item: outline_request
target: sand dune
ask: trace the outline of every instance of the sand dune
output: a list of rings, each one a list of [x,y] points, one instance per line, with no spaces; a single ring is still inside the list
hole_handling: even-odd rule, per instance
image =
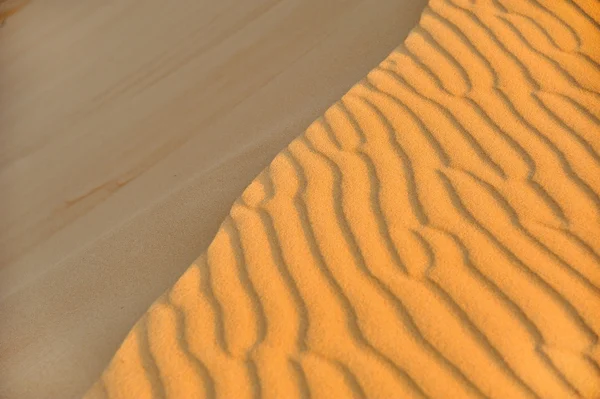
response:
[[[426,1],[404,0],[177,0],[118,0],[43,0],[33,1],[7,20],[0,30],[0,326],[0,399],[79,398],[95,382],[133,325],[161,293],[165,291],[209,245],[235,199],[276,154],[403,40],[417,21]]]
[[[88,397],[229,397],[510,398],[596,398],[600,396],[600,217],[600,8],[594,1],[431,0],[419,23],[400,46],[274,159],[237,200],[210,246],[135,326]]]

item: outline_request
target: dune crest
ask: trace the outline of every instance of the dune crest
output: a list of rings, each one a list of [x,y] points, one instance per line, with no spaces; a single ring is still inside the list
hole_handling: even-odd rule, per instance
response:
[[[240,196],[209,248],[136,324],[98,382],[88,391],[87,398],[201,397],[246,398],[343,397],[378,398],[600,398],[600,38],[600,8],[595,1],[507,0],[431,0],[419,23],[404,42],[274,159]]]

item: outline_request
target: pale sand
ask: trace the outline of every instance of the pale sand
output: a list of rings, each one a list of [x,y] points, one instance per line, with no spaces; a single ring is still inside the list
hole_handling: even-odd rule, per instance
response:
[[[236,201],[209,247],[136,324],[91,392],[88,398],[205,397],[242,398],[550,398],[600,398],[600,43],[600,6],[594,1],[431,0],[418,25],[401,46],[338,101],[273,160]]]
[[[157,296],[165,290],[209,244],[236,197],[276,153],[393,49],[416,23],[425,1],[372,0],[356,1],[161,1],[37,0],[9,19],[0,32],[0,398],[75,398],[96,380],[133,324]]]

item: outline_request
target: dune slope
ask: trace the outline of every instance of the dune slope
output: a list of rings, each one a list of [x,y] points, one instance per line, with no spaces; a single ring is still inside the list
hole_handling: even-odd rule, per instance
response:
[[[161,397],[288,398],[301,397],[432,398],[600,398],[600,86],[600,7],[596,1],[512,0],[431,0],[419,23],[401,45],[274,159],[237,200],[209,248],[137,323],[88,397],[127,398]]]

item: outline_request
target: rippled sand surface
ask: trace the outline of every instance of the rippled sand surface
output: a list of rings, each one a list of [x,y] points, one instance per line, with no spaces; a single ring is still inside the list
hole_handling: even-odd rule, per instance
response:
[[[160,294],[167,290],[209,245],[235,200],[271,159],[401,42],[417,22],[426,0],[39,0],[0,0],[0,21],[7,17],[0,29],[0,399],[79,399],[100,375],[131,328]]]
[[[235,203],[209,247],[137,323],[88,397],[232,397],[480,398],[598,398],[600,394],[600,120],[600,8],[595,1],[431,0],[405,42],[330,108],[271,162]]]

